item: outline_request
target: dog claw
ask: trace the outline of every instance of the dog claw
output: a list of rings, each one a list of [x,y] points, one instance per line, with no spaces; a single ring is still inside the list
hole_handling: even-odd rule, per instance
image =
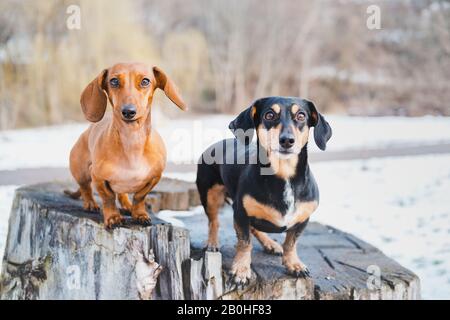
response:
[[[97,204],[93,203],[85,203],[83,206],[83,207],[85,211],[94,212],[96,213],[100,211],[100,207]]]
[[[151,219],[148,214],[147,212],[142,212],[144,213],[139,212],[134,214],[132,212],[132,217],[134,221],[143,226],[150,226],[151,224]]]
[[[269,249],[265,248],[264,251],[265,253],[277,256],[282,256],[283,252],[278,251],[273,248]]]
[[[310,272],[306,265],[300,261],[297,257],[287,256],[289,257],[283,257],[283,264],[286,268],[287,273],[296,277],[301,277],[306,278],[311,276]]]
[[[294,275],[297,277],[301,277],[305,278],[310,277],[310,276],[309,272],[305,271],[296,271],[298,272],[294,272]]]
[[[251,273],[247,275],[238,275],[232,272],[230,272],[230,280],[229,280],[232,284],[234,289],[236,289],[243,290],[246,286],[250,284]]]
[[[135,220],[137,221],[137,223],[143,226],[150,226],[152,225],[151,220],[152,219],[146,218],[139,218]]]
[[[301,270],[288,270],[288,273],[296,277],[302,277],[304,278],[311,277],[310,271],[306,268],[305,268]]]
[[[206,251],[211,252],[218,252],[219,250],[218,246],[209,245],[206,247]]]
[[[249,282],[249,280],[247,279],[240,279],[234,276],[233,281],[235,285],[238,290],[243,290],[245,287]]]
[[[106,228],[106,229],[111,230],[120,227],[124,225],[124,219],[119,215],[113,215],[104,221]]]
[[[151,226],[152,225],[151,220],[147,220],[139,222],[142,224],[140,225],[147,226]]]
[[[233,277],[229,272],[228,274],[229,276],[226,282],[226,284],[230,289],[230,291],[232,291],[236,289],[236,285],[233,281]]]
[[[112,230],[120,227],[124,224],[120,223],[115,223],[113,224],[112,224],[108,226],[107,227],[108,230]]]

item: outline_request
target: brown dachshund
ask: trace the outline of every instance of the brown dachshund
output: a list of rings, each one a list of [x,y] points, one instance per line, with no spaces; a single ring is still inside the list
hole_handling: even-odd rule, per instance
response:
[[[122,208],[131,212],[131,217],[139,223],[147,225],[151,222],[145,207],[145,197],[159,181],[166,164],[166,150],[160,135],[151,127],[151,105],[156,88],[163,90],[168,98],[182,110],[186,110],[186,106],[170,78],[158,67],[150,68],[144,64],[132,63],[120,63],[102,71],[83,91],[81,97],[81,106],[86,119],[94,123],[82,134],[72,149],[70,155],[70,171],[79,185],[77,192],[64,191],[75,200],[81,196],[85,210],[99,211],[99,207],[93,197],[91,182],[94,185],[103,203],[103,211],[104,223],[107,228],[113,228],[122,224],[123,219],[116,205],[116,195]],[[109,99],[113,112],[104,116]],[[131,203],[127,193],[134,193]]]

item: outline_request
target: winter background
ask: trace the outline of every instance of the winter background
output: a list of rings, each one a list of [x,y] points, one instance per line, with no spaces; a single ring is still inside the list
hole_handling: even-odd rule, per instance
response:
[[[70,148],[87,125],[79,106],[80,93],[103,69],[117,62],[138,61],[160,66],[177,84],[191,111],[183,114],[160,93],[156,95],[152,123],[162,135],[168,148],[169,165],[165,175],[193,181],[195,177],[195,162],[203,149],[216,140],[231,136],[227,129],[229,121],[257,98],[272,95],[298,96],[312,100],[332,125],[334,133],[326,152],[320,152],[312,141],[309,145],[311,166],[320,188],[321,202],[312,219],[347,231],[378,247],[386,254],[418,274],[421,280],[423,299],[450,299],[450,2],[441,0],[306,0],[284,1],[262,0],[229,0],[225,1],[185,0],[72,0],[1,0],[0,5],[0,257],[4,249],[9,215],[15,188],[25,184],[71,177],[67,172]],[[159,212],[160,217],[178,224],[177,216],[186,212]],[[195,214],[203,214],[201,208],[195,208]]]

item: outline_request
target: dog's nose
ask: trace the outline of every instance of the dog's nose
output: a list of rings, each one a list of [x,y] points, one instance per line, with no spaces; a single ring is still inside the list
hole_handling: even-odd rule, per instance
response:
[[[279,143],[283,148],[287,149],[291,148],[294,144],[295,143],[295,139],[293,135],[291,134],[283,134],[285,135],[281,135],[279,139]]]
[[[133,119],[136,114],[136,107],[132,104],[127,104],[122,107],[121,112],[124,118],[127,119]]]

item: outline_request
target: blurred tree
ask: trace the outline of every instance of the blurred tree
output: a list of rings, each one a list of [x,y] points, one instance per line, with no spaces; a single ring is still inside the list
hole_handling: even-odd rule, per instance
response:
[[[259,97],[270,95],[297,95],[314,100],[322,111],[372,115],[399,114],[412,115],[435,114],[450,115],[448,85],[450,78],[450,1],[435,0],[395,1],[268,0],[193,0],[188,3],[184,0],[139,0],[131,2],[116,0],[48,0],[2,0],[0,4],[0,129],[57,123],[69,120],[82,120],[78,98],[84,86],[104,68],[119,61],[140,61],[161,65],[175,80],[192,110],[200,112],[237,112]],[[67,6],[77,4],[81,7],[82,30],[67,30]],[[368,30],[366,7],[375,3],[381,7],[381,30]]]

